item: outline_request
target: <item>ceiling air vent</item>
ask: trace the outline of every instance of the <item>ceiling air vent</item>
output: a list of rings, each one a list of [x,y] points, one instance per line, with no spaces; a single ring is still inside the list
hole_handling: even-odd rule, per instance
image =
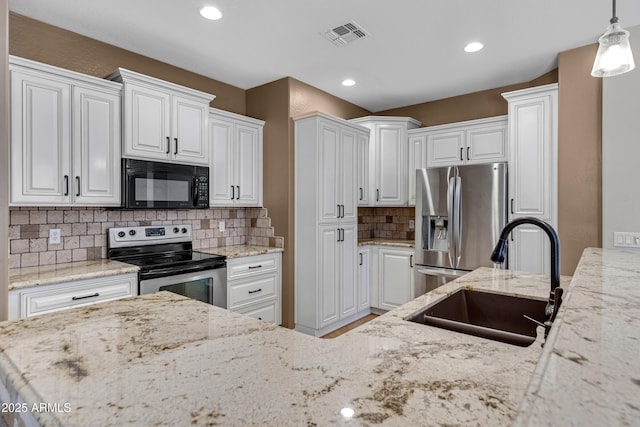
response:
[[[361,27],[353,21],[326,31],[321,34],[327,39],[337,46],[343,46],[361,38],[368,36],[368,33]]]

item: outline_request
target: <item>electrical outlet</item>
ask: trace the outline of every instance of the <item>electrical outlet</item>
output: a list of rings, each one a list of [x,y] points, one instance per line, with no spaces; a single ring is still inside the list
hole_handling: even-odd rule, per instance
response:
[[[218,222],[219,230],[220,232],[224,232],[225,230],[225,221],[220,221]]]
[[[59,229],[50,229],[49,232],[49,243],[52,244],[60,244],[61,242],[61,230]]]
[[[410,230],[414,230],[415,228],[415,220],[409,220],[409,228]]]

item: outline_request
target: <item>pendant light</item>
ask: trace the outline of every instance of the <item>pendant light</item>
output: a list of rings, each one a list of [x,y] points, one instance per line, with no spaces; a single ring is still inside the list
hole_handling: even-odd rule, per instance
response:
[[[616,14],[616,0],[613,0],[613,16],[605,33],[599,39],[599,46],[591,73],[595,77],[607,77],[619,75],[635,69],[635,65],[629,40],[629,32],[623,29],[618,22]]]

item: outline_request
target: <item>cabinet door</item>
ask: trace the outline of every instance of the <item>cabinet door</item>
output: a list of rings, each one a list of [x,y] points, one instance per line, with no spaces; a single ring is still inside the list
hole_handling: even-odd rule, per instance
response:
[[[370,186],[369,179],[370,181],[369,168],[369,135],[357,134],[357,191],[358,205],[363,206],[367,206],[370,201]]]
[[[375,195],[376,205],[388,205],[395,206],[406,205],[406,168],[407,156],[404,126],[392,125],[375,125],[376,153],[376,193]]]
[[[317,198],[319,196],[319,218],[320,222],[336,222],[338,215],[338,205],[341,204],[340,168],[338,163],[340,152],[340,129],[335,125],[321,121],[319,128],[319,141],[318,145],[319,165],[319,177]]]
[[[551,187],[551,181],[555,182],[552,176],[552,164],[555,160],[551,150],[554,145],[551,124],[551,105],[549,97],[543,97],[528,100],[509,102],[510,148],[510,161],[509,188],[512,206],[511,213],[513,217],[524,216],[534,216],[544,220],[552,220],[552,205],[555,205],[556,190]]]
[[[234,204],[235,195],[235,184],[233,181],[233,172],[234,146],[233,142],[234,132],[234,126],[233,122],[210,118],[209,123],[209,137],[211,145],[210,168],[210,177],[209,181],[210,189],[210,206],[230,206]]]
[[[245,206],[260,206],[262,203],[262,187],[261,182],[262,172],[261,151],[262,149],[260,135],[260,129],[253,127],[240,124],[237,124],[235,130],[235,179],[237,204]]]
[[[455,165],[459,165],[463,163],[465,142],[465,135],[464,131],[450,131],[427,135],[427,167],[435,167]]]
[[[69,84],[33,74],[11,71],[11,204],[65,204],[70,202],[70,104],[71,89]]]
[[[358,250],[358,280],[357,311],[365,310],[370,307],[370,261],[371,253],[369,249],[361,249]]]
[[[341,304],[341,319],[356,313],[358,310],[358,269],[356,268],[357,242],[357,232],[355,225],[342,225],[339,246],[341,266],[340,286]]]
[[[509,269],[513,270],[544,274],[550,274],[550,244],[547,235],[539,228],[525,224],[514,229],[512,233],[513,239],[508,242],[509,254]]]
[[[120,97],[116,95],[86,88],[74,87],[73,92],[73,191],[75,204],[91,204],[105,206],[119,206],[121,202],[120,197]]]
[[[467,131],[466,138],[467,146],[464,155],[465,161],[470,164],[475,163],[482,163],[503,161],[507,161],[507,142],[506,133],[507,131],[506,124],[494,126],[485,126],[471,129]]]
[[[415,206],[416,200],[416,170],[428,167],[427,166],[427,154],[426,135],[417,135],[409,138],[408,172],[408,204],[411,206]]]
[[[340,319],[340,268],[339,237],[341,234],[336,226],[328,225],[319,228],[318,251],[319,262],[318,271],[318,311],[319,315],[318,320],[318,329],[328,325]]]
[[[412,257],[412,252],[397,249],[379,248],[379,290],[380,308],[390,310],[404,304],[412,299],[413,278]]]
[[[125,138],[123,155],[145,159],[168,160],[173,146],[171,139],[171,100],[168,94],[134,84],[126,83],[124,97],[124,120]]]
[[[208,157],[209,153],[207,133],[208,113],[209,106],[206,104],[177,96],[172,96],[172,146],[172,159],[198,164],[208,164]]]
[[[349,129],[342,129],[341,134],[339,150],[339,160],[340,166],[339,175],[340,197],[339,202],[342,206],[340,214],[342,218],[354,221],[357,221],[357,208],[358,204],[357,195],[357,163],[357,134]]]

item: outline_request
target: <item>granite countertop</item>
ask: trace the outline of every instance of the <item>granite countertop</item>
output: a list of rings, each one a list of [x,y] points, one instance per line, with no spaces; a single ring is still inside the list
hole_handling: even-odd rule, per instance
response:
[[[358,239],[358,246],[371,245],[390,246],[410,248],[414,248],[415,244],[415,240],[399,240],[389,239],[373,238],[368,239]]]
[[[197,251],[206,253],[226,256],[229,259],[278,252],[283,252],[284,248],[277,248],[264,246],[248,245],[235,245],[231,246],[205,249],[197,249]]]
[[[379,425],[633,425],[640,417],[640,327],[640,253],[587,249],[570,284],[564,279],[565,299],[545,347],[541,348],[541,337],[529,347],[518,347],[409,322],[402,319],[461,287],[547,298],[548,277],[482,268],[420,297],[337,338],[322,340],[166,292],[126,299],[0,324],[0,398],[28,403],[57,403],[61,409],[23,414],[44,425]],[[355,410],[352,420],[340,415],[342,407]]]
[[[534,373],[515,425],[519,426],[564,425],[588,426],[637,425],[640,421],[640,252],[629,250],[607,250],[588,248],[584,252],[572,280],[569,294],[560,310],[539,363]]]
[[[102,260],[84,261],[43,266],[27,267],[9,269],[9,282],[8,291],[44,285],[69,282],[72,281],[130,273],[137,273],[139,269],[137,266],[107,259]]]
[[[162,292],[0,324],[0,378],[10,395],[18,394],[26,402],[57,402],[70,405],[69,411],[30,413],[43,425],[235,425],[341,425],[508,424],[514,418],[542,350],[540,339],[529,347],[519,347],[408,322],[402,318],[461,287],[486,288],[493,291],[546,297],[548,289],[547,277],[484,268],[473,272],[337,338],[322,340],[173,294]],[[356,412],[351,420],[341,415],[341,409],[349,406]]]

